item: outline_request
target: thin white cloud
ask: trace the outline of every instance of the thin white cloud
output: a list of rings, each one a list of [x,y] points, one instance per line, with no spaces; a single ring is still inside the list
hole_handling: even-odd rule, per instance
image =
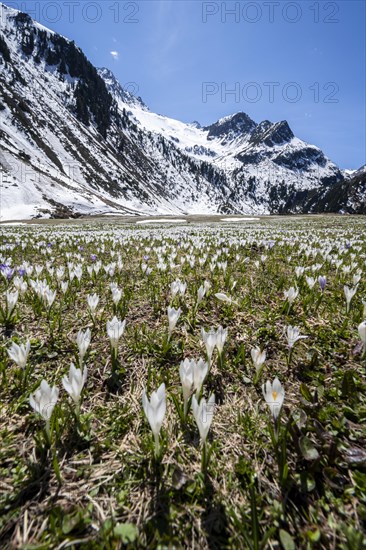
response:
[[[114,50],[110,52],[110,53],[114,60],[118,61],[119,59],[119,52]]]

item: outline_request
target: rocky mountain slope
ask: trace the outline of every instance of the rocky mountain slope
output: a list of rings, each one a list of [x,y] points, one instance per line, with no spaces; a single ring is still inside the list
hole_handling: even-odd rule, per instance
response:
[[[73,42],[41,26],[27,15],[3,6],[0,30],[0,220],[19,219],[41,216],[76,216],[83,214],[129,213],[133,214],[230,213],[266,213],[317,210],[319,204],[308,197],[324,197],[348,181],[337,167],[319,149],[295,137],[286,121],[272,123],[267,120],[257,124],[246,113],[235,113],[203,129],[198,123],[186,124],[151,112],[141,99],[124,90],[108,69],[96,69]]]

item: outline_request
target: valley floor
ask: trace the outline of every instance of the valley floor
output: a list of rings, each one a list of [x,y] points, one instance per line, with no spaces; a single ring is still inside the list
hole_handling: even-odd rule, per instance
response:
[[[365,549],[366,503],[366,217],[357,216],[290,216],[286,217],[188,216],[183,223],[135,223],[156,218],[107,217],[72,220],[36,220],[0,226],[0,548],[48,549],[163,548],[224,549]],[[151,411],[147,418],[141,402],[145,389],[149,398],[163,383],[161,403],[155,424]],[[196,396],[203,409],[195,415],[191,405]],[[159,451],[155,447],[151,427],[159,432]],[[188,388],[186,416],[181,382]],[[214,394],[215,405],[203,405]],[[77,367],[75,376],[70,370],[71,362]]]

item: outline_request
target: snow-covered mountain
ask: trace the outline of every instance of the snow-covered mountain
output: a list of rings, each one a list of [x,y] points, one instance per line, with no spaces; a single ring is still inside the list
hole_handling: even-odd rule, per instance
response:
[[[323,192],[345,179],[344,175],[318,148],[295,137],[286,121],[272,123],[266,120],[257,124],[246,113],[236,113],[204,128],[197,122],[188,124],[151,112],[141,99],[124,90],[109,69],[96,69],[73,42],[45,28],[26,15],[3,5],[0,23],[0,220],[28,218],[38,216],[68,216],[119,212],[127,214],[230,213],[260,213],[302,211],[301,194]]]

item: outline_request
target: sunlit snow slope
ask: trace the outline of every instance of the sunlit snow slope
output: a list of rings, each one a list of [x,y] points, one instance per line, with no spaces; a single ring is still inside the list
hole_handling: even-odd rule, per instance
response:
[[[38,217],[62,217],[120,212],[126,214],[256,213],[303,211],[302,196],[327,191],[344,179],[344,175],[317,147],[307,144],[294,136],[286,121],[257,123],[244,113],[236,113],[202,129],[197,123],[187,124],[151,112],[140,98],[136,98],[123,89],[108,69],[96,69],[74,43],[35,22],[27,15],[2,5],[0,23],[0,221]]]

